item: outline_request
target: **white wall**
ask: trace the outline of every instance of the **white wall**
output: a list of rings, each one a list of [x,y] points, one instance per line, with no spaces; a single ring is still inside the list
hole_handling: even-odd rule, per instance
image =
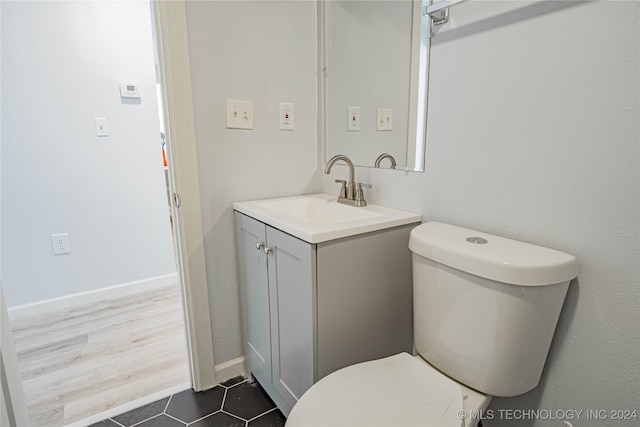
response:
[[[175,272],[161,154],[149,7],[147,2],[72,2],[3,2],[2,21],[2,248],[3,283],[8,305],[13,306],[168,274]],[[124,103],[119,96],[119,82],[137,82],[142,90],[141,103]],[[53,256],[50,234],[69,232],[72,254]],[[99,138],[94,135],[94,117],[106,117],[109,121],[111,137]]]
[[[316,6],[314,1],[210,1],[187,3],[187,14],[203,225],[214,344],[214,358],[218,364],[242,356],[240,329],[239,302],[232,203],[237,201],[284,196],[320,191],[318,172],[316,72]],[[254,130],[225,129],[225,103],[227,98],[254,101]],[[293,102],[295,111],[295,131],[278,131],[278,102]]]
[[[639,2],[496,2],[474,1],[452,8],[453,23],[442,29],[432,43],[426,172],[408,174],[396,171],[357,168],[357,179],[374,184],[368,195],[369,201],[423,213],[425,220],[437,220],[546,246],[573,254],[579,261],[579,278],[571,284],[540,386],[522,397],[494,400],[491,409],[637,409],[640,392],[640,252],[640,180],[639,151],[640,131]],[[484,426],[559,426],[562,421],[496,420],[484,422]],[[581,419],[574,426],[607,426],[632,425],[621,421]],[[332,194],[338,190],[331,177],[323,177],[323,188]]]
[[[2,149],[2,125],[1,127],[2,119],[2,85],[0,84],[0,191],[2,187],[2,155],[1,157]],[[2,238],[2,199],[0,195],[0,242],[1,244]],[[2,8],[2,4],[0,1],[0,46],[2,46],[2,16],[1,12]],[[2,81],[2,56],[0,53],[0,82]],[[2,277],[2,264],[0,261],[0,278]],[[2,250],[1,252],[2,245],[0,244],[0,260],[2,259]]]

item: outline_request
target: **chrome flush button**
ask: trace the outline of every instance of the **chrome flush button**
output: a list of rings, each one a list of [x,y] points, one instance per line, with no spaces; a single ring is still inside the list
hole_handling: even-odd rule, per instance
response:
[[[480,237],[469,237],[465,239],[467,240],[465,241],[476,244],[487,244],[488,242],[489,241],[485,239]]]

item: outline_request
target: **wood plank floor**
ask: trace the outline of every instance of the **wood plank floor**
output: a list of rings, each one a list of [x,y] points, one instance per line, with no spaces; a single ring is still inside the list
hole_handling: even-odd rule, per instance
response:
[[[190,381],[183,315],[179,285],[122,298],[106,300],[65,310],[11,321],[19,366],[32,426],[63,426],[165,389]]]

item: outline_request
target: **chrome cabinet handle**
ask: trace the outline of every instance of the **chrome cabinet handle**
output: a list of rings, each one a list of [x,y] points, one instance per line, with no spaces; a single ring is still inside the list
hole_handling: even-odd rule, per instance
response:
[[[272,253],[272,248],[267,247],[261,242],[257,242],[256,245],[255,244],[257,250],[259,250],[263,249],[265,254],[267,254],[268,255],[271,251]]]

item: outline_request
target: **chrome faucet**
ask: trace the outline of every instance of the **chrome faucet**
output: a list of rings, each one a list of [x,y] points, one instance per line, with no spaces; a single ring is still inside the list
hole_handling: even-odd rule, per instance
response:
[[[336,155],[329,160],[325,168],[324,173],[329,174],[333,166],[336,162],[341,160],[345,162],[349,169],[349,176],[348,181],[335,179],[335,182],[342,184],[340,195],[337,201],[340,203],[347,204],[352,206],[361,207],[366,206],[367,204],[364,198],[362,187],[371,188],[371,186],[367,184],[358,183],[358,188],[356,193],[356,184],[354,178],[354,166],[351,160],[346,155]]]
[[[397,165],[397,164],[394,158],[391,154],[387,153],[383,153],[377,158],[375,162],[374,167],[379,168],[380,164],[383,159],[388,158],[390,161],[391,165],[391,169],[395,169]]]
[[[354,170],[354,166],[351,160],[347,156],[343,155],[336,155],[331,158],[328,162],[325,168],[324,173],[329,174],[333,166],[336,162],[340,160],[344,161],[347,165],[349,169],[349,175],[348,182],[336,180],[336,182],[342,183],[342,187],[340,197],[337,201],[341,202],[341,199],[355,200],[356,190],[355,192]]]

